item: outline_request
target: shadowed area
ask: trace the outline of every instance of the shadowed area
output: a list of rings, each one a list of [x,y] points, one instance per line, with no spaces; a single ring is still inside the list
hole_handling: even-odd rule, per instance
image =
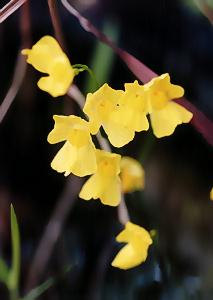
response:
[[[0,255],[10,266],[11,254],[9,207],[13,203],[20,226],[22,259],[20,291],[22,295],[51,277],[55,278],[55,283],[38,299],[111,300],[134,300],[141,299],[152,300],[200,299],[211,300],[213,296],[213,204],[210,200],[209,194],[213,183],[212,167],[213,163],[212,148],[198,132],[189,124],[178,126],[172,136],[160,139],[155,138],[151,129],[146,133],[137,133],[134,140],[123,148],[115,149],[117,153],[134,157],[142,163],[145,169],[145,191],[131,193],[125,197],[131,220],[149,230],[155,229],[157,233],[154,244],[150,249],[147,261],[138,267],[125,271],[111,267],[111,262],[122,245],[115,242],[115,237],[121,230],[116,208],[104,206],[98,201],[85,201],[76,197],[84,180],[71,176],[67,178],[51,169],[50,164],[61,145],[48,145],[47,136],[54,126],[52,115],[57,114],[81,114],[77,104],[67,96],[54,99],[46,93],[38,89],[37,84],[41,74],[28,65],[20,89],[0,126],[1,145],[0,150]],[[211,24],[211,6],[199,7],[194,1],[168,0],[116,0],[79,1],[75,0],[69,2],[100,29],[112,37],[117,45],[132,54],[158,74],[169,73],[174,83],[184,87],[186,97],[211,120],[213,113],[213,28]],[[86,64],[93,69],[99,83],[108,82],[113,88],[122,89],[125,82],[133,82],[135,78],[122,61],[108,49],[100,45],[92,35],[84,31],[77,21],[58,1],[57,11],[61,25],[63,46],[72,64]],[[54,35],[47,2],[40,0],[30,2],[30,24],[20,25],[24,8],[19,9],[0,25],[0,99],[3,100],[12,82],[15,67],[20,48],[26,44],[26,27],[31,45],[45,35]],[[75,79],[75,83],[84,93],[92,91],[95,84],[91,82],[88,73],[84,72]],[[4,285],[0,283],[0,299],[9,299]],[[110,67],[107,71],[106,58]],[[43,238],[42,248],[40,243]]]

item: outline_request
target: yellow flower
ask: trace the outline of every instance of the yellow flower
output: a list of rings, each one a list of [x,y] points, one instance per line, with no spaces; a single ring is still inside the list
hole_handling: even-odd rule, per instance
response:
[[[64,145],[59,151],[51,163],[51,167],[55,170],[61,173],[65,172],[65,176],[68,176],[71,172],[75,175],[80,177],[93,174],[97,168],[95,152],[95,147],[92,141],[89,130],[88,122],[84,120],[79,117],[73,115],[69,116],[62,116],[54,115],[55,125],[53,130],[49,133],[48,138],[48,142],[52,144],[58,143],[63,141],[67,141]]]
[[[212,200],[213,202],[213,187],[210,192],[210,200]]]
[[[98,197],[103,204],[112,206],[116,206],[120,203],[121,197],[121,188],[119,175],[120,171],[120,159],[121,159],[120,155],[111,153],[101,150],[96,150],[97,170],[95,174],[91,176],[83,186],[79,195],[83,200],[98,199]]]
[[[54,97],[60,96],[66,94],[67,91],[72,82],[75,75],[74,70],[71,65],[65,53],[63,52],[58,43],[53,37],[49,36],[44,36],[30,49],[26,49],[22,50],[22,54],[27,55],[27,62],[40,72],[48,74],[50,76],[45,76],[41,78],[38,82],[38,87],[42,90],[47,92]]]
[[[137,80],[132,83],[126,83],[125,86],[125,95],[124,100],[126,108],[127,115],[125,117],[127,121],[128,119],[128,126],[130,126],[137,132],[148,130],[149,126],[148,120],[146,116],[147,112],[146,109],[145,92],[142,84],[140,86]]]
[[[127,93],[121,90],[115,90],[111,88],[105,83],[101,88],[92,94],[90,92],[87,96],[86,102],[83,111],[88,115],[91,126],[91,133],[96,134],[102,125],[109,139],[109,140],[113,146],[117,147],[121,147],[128,143],[133,139],[135,135],[135,131],[147,130],[149,125],[146,117],[145,112],[141,113],[143,107],[138,108],[139,105],[137,97],[133,98],[131,92]]]
[[[137,81],[125,84],[125,91],[112,89],[106,84],[105,84],[93,94],[89,93],[83,110],[88,115],[92,134],[96,134],[100,128],[102,126],[108,136],[109,140],[114,147],[121,147],[133,140],[135,132],[139,132],[144,130],[148,130],[149,126],[146,114],[150,114],[151,121],[154,134],[159,138],[170,135],[173,133],[177,125],[184,123],[188,123],[192,118],[193,114],[180,105],[171,100],[182,97],[184,93],[183,87],[171,84],[169,74],[165,74],[153,79],[145,85],[140,85]]]
[[[139,265],[146,260],[148,253],[148,249],[151,244],[152,244],[152,240],[149,233],[142,227],[141,227],[130,222],[127,222],[125,228],[116,238],[117,241],[123,243],[127,243],[119,252],[116,256],[111,264],[115,267],[126,270],[134,267]]]
[[[170,100],[182,97],[184,93],[184,89],[178,85],[174,85],[170,83],[170,77],[168,73],[167,73],[153,79],[148,83],[144,86],[145,94],[146,92],[147,111],[150,115],[153,131],[155,135],[159,138],[171,135],[174,131],[177,125],[184,123],[188,123],[192,118],[193,114],[180,105]]]
[[[125,193],[134,192],[132,191],[140,190],[144,188],[144,180],[145,182],[144,175],[144,171],[142,165],[136,160],[130,157],[122,157],[121,160],[121,171],[120,175],[121,179],[122,191]]]

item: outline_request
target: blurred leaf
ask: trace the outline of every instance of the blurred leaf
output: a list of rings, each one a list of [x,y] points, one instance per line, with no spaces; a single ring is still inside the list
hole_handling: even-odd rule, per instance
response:
[[[140,149],[139,156],[138,158],[142,165],[144,165],[149,156],[151,152],[151,150],[156,142],[156,138],[155,137],[151,131],[151,129],[147,134],[144,140],[142,147],[142,149]]]
[[[114,53],[112,49],[104,44],[98,41],[97,41],[91,62],[91,67],[100,86],[104,84],[109,78],[112,67],[114,57]],[[119,32],[119,27],[115,24],[111,22],[107,21],[109,22],[105,22],[103,30],[106,34],[106,35],[111,37],[115,42],[118,40]],[[90,77],[87,82],[85,90],[87,91],[85,92],[94,92],[97,88],[96,83],[92,77]]]
[[[50,278],[47,280],[42,284],[33,289],[23,298],[20,300],[32,300],[36,299],[47,290],[54,284],[55,280],[52,278]]]
[[[13,207],[11,203],[11,208],[10,212],[11,216],[11,229],[12,249],[12,264],[11,269],[9,273],[8,282],[8,286],[10,290],[16,290],[18,289],[20,270],[20,238],[19,229],[15,212]]]
[[[200,13],[199,8],[198,8],[196,3],[195,0],[182,0],[183,4],[187,6],[192,10],[195,12]]]
[[[213,0],[206,0],[206,2],[213,10]]]
[[[182,0],[183,4],[186,5],[192,10],[197,13],[206,15],[207,18],[208,16],[207,11],[209,11],[209,13],[212,13],[213,5],[213,0]]]
[[[1,281],[7,285],[9,272],[9,269],[5,262],[1,257],[0,259],[0,281]]]
[[[32,300],[36,299],[42,294],[46,291],[55,283],[59,280],[61,279],[71,270],[72,266],[71,265],[67,265],[63,270],[62,274],[61,274],[55,278],[50,278],[45,281],[45,282],[33,289],[24,297],[19,300]]]

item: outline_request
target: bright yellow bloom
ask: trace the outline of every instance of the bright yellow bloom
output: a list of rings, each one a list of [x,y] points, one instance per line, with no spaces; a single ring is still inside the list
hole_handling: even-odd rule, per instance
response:
[[[165,74],[153,79],[148,83],[144,85],[140,85],[137,81],[125,84],[125,91],[112,89],[106,84],[105,84],[93,94],[89,93],[83,110],[88,116],[92,134],[96,134],[100,128],[102,126],[108,136],[109,140],[114,147],[121,147],[133,140],[135,132],[139,132],[144,130],[148,130],[149,126],[146,114],[150,114],[151,121],[154,133],[158,138],[170,135],[173,133],[177,125],[189,122],[193,116],[191,112],[190,112],[180,105],[171,100],[182,97],[184,93],[183,87],[171,84],[169,74]]]
[[[121,172],[120,174],[122,187],[122,191],[125,193],[133,192],[134,191],[143,189],[145,180],[144,177],[144,170],[141,164],[136,160],[130,157],[122,157],[121,160]]]
[[[149,233],[144,228],[134,224],[128,221],[125,227],[125,228],[116,238],[117,241],[123,243],[127,243],[119,252],[116,256],[111,264],[115,267],[126,270],[134,267],[139,265],[146,260],[148,253],[148,249],[151,244],[152,244],[152,240]]]
[[[125,117],[126,119],[126,123],[133,128],[136,132],[140,132],[149,129],[149,124],[146,115],[147,114],[146,109],[145,92],[143,86],[139,84],[137,80],[132,83],[126,83],[125,86],[125,94],[123,102],[125,103],[126,113],[127,113]]]
[[[92,134],[96,134],[102,125],[109,139],[109,140],[113,146],[117,147],[121,147],[128,143],[133,139],[135,135],[135,131],[147,130],[149,125],[144,111],[141,114],[142,106],[139,110],[139,100],[137,97],[133,96],[131,91],[128,93],[121,90],[115,90],[111,88],[105,83],[101,88],[92,94],[90,92],[87,96],[86,102],[83,111],[88,115],[91,126],[91,130]]]
[[[182,97],[184,93],[184,89],[178,85],[174,85],[170,83],[170,77],[168,73],[167,73],[153,79],[148,83],[144,85],[144,89],[146,94],[147,111],[150,115],[153,131],[155,135],[159,138],[171,135],[174,131],[177,125],[184,123],[188,123],[192,118],[193,114],[182,106],[170,100],[175,99]]]
[[[212,200],[213,202],[213,187],[210,192],[210,200]]]
[[[81,177],[95,173],[97,168],[95,152],[95,147],[92,141],[90,134],[88,122],[84,120],[79,117],[73,115],[69,116],[60,116],[54,115],[55,125],[53,129],[48,136],[48,142],[52,144],[58,143],[63,141],[67,141],[64,145],[59,151],[51,163],[51,167],[55,170],[61,173],[65,172],[65,177],[72,173],[77,176]]]
[[[85,200],[95,199],[99,199],[103,204],[112,206],[116,206],[120,203],[121,199],[121,185],[119,176],[120,170],[120,162],[121,156],[117,154],[110,153],[105,151],[96,149],[97,170],[95,174],[90,177],[83,186],[79,195],[79,197]]]
[[[42,90],[47,92],[54,97],[60,96],[66,94],[67,91],[72,82],[75,75],[74,70],[71,65],[65,53],[63,52],[58,43],[53,37],[49,36],[44,36],[30,49],[26,49],[22,50],[22,54],[27,55],[27,62],[40,72],[48,74],[50,76],[45,76],[41,78],[38,82],[38,87]]]

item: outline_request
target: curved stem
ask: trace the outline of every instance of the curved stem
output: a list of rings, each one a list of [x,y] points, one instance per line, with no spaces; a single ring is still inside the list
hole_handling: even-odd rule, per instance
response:
[[[18,292],[16,288],[15,290],[13,289],[9,289],[9,299],[12,300],[19,300]]]
[[[119,206],[118,207],[118,218],[121,224],[124,225],[129,221],[130,221],[130,217],[128,211],[125,201],[123,192],[122,194],[122,198]]]
[[[74,176],[70,176],[67,180],[63,191],[57,202],[57,203],[47,224],[40,241],[31,264],[30,271],[28,275],[26,284],[25,291],[29,291],[33,287],[37,285],[40,277],[45,269],[53,251],[56,243],[64,226],[66,220],[74,204],[81,187],[82,183],[82,179]]]
[[[5,97],[2,102],[1,106],[0,107],[0,123],[1,123],[6,115],[16,96],[17,95],[23,81],[25,75],[26,67],[26,62],[22,55],[18,55],[17,63],[15,69],[13,80],[11,85]]]
[[[19,8],[28,0],[11,0],[10,2],[5,5],[1,10],[0,8],[0,23],[2,23],[4,21]]]
[[[57,5],[55,0],[48,0],[48,3],[49,11],[52,23],[54,30],[54,32],[55,36],[63,50],[67,50],[65,48],[65,43],[62,32],[61,27],[61,25],[60,20],[58,16]]]
[[[2,122],[8,111],[19,91],[24,79],[26,71],[26,61],[21,54],[18,54],[17,62],[15,68],[11,86],[10,87],[0,107],[0,123]],[[21,49],[28,47],[29,47],[30,43],[30,20],[29,7],[29,3],[26,3],[22,8],[20,20],[20,27],[22,42]],[[1,21],[1,11],[0,13],[0,23]]]

